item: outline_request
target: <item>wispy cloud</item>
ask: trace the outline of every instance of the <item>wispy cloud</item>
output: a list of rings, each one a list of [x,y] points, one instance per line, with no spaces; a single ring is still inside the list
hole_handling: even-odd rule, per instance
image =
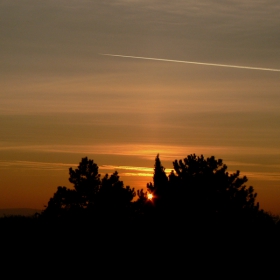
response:
[[[5,168],[9,168],[13,167],[29,169],[36,170],[51,170],[55,171],[62,170],[68,170],[66,169],[72,166],[75,166],[76,164],[59,163],[51,162],[28,161],[11,160],[7,161],[0,161],[0,167],[1,169]]]
[[[122,170],[131,170],[135,171],[150,172],[152,173],[153,172],[153,168],[145,167],[129,166],[122,166],[106,165],[101,165],[100,168],[104,169],[113,170],[117,170],[115,169]]]
[[[246,176],[249,180],[252,179],[260,181],[280,181],[280,174],[275,172],[246,172],[246,174],[241,173],[244,175],[246,175]]]
[[[63,163],[51,162],[29,161],[11,160],[5,161],[1,160],[0,163],[0,168],[3,169],[8,168],[8,169],[12,168],[27,169],[31,169],[35,171],[38,170],[65,171],[70,167],[74,168],[78,165],[75,163]],[[152,177],[154,169],[148,167],[134,166],[102,165],[98,167],[100,168],[102,174],[111,171],[118,171],[121,176],[129,176]],[[168,173],[171,172],[171,169],[164,170]]]
[[[35,171],[37,170],[56,171],[64,171],[71,167],[75,168],[77,165],[77,163],[72,163],[50,162],[28,161],[23,161],[13,160],[5,161],[1,160],[0,163],[0,168],[4,169],[8,168],[31,169]],[[110,165],[102,165],[98,167],[101,171],[101,174],[109,173],[117,170],[121,177],[147,177],[152,178],[154,170],[155,169],[151,167],[137,166],[132,166]],[[280,181],[280,176],[279,172],[270,172],[246,171],[241,173],[241,176],[246,176],[249,180],[276,181]],[[256,164],[237,163],[240,166],[255,166]],[[167,175],[174,169],[166,168],[165,171]],[[237,170],[227,170],[230,174],[235,172]]]
[[[82,154],[93,155],[91,154],[108,155],[130,155],[154,159],[157,154],[160,154],[161,159],[180,159],[190,154],[195,153],[199,155],[203,154],[207,155],[228,154],[226,155],[240,154],[246,155],[255,154],[264,155],[271,154],[275,155],[280,154],[279,149],[272,147],[244,147],[240,146],[236,147],[232,146],[190,146],[170,145],[148,144],[107,144],[85,145],[10,145],[7,143],[0,143],[0,151],[21,151],[36,152],[59,153]]]

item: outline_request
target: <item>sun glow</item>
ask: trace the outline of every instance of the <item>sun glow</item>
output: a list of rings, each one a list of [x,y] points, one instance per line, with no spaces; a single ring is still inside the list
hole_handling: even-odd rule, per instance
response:
[[[148,197],[149,200],[152,200],[153,198],[153,194],[152,193],[148,193],[147,197]]]

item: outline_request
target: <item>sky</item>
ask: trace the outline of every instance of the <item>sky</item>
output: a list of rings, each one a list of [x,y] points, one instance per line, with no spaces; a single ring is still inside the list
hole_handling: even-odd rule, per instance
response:
[[[0,0],[0,202],[0,208],[30,208],[43,209],[59,185],[70,187],[68,169],[77,167],[82,157],[86,156],[98,164],[100,173],[111,173],[117,170],[123,183],[137,189],[144,188],[152,180],[154,160],[158,152],[168,174],[172,168],[172,162],[193,153],[207,157],[212,156],[223,159],[230,173],[240,170],[242,176],[248,176],[247,186],[253,185],[262,209],[280,215],[280,72],[240,69],[99,55],[104,53],[132,56],[265,68],[280,69],[280,2],[272,0],[225,1],[215,0],[190,1],[144,0],[93,0]]]

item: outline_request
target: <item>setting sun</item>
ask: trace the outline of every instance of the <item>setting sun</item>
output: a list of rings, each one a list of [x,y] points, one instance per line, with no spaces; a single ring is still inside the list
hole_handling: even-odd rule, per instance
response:
[[[149,200],[152,200],[153,198],[153,194],[152,193],[148,193],[147,197],[148,197]]]

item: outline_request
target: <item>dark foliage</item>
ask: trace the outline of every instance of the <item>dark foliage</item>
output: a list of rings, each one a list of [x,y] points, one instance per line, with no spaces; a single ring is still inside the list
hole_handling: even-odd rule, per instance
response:
[[[165,215],[172,213],[172,217],[178,217],[186,219],[194,219],[198,221],[212,222],[216,221],[231,222],[254,222],[261,215],[265,216],[263,212],[259,210],[259,204],[255,202],[256,194],[252,186],[247,187],[245,184],[247,180],[246,176],[240,178],[240,172],[236,170],[236,173],[230,174],[227,171],[227,166],[223,163],[221,159],[216,160],[213,156],[209,158],[200,157],[193,154],[182,160],[175,160],[173,163],[174,169],[167,177],[158,155],[155,160],[154,182],[147,185],[148,190],[154,194],[154,203],[157,208],[161,208]]]
[[[73,277],[73,272],[76,268],[79,277],[96,276],[99,267],[103,276],[107,271],[116,273],[114,266],[121,270],[121,276],[131,268],[130,277],[139,271],[139,263],[144,261],[155,270],[155,276],[165,276],[169,268],[173,276],[177,270],[180,276],[200,275],[200,270],[207,271],[207,278],[211,274],[225,276],[221,268],[242,273],[246,270],[252,277],[252,266],[247,263],[252,260],[256,266],[267,261],[271,264],[274,259],[273,255],[278,254],[280,247],[280,226],[279,219],[274,222],[271,216],[259,208],[253,187],[245,185],[247,177],[241,177],[239,171],[229,175],[226,165],[220,159],[199,157],[191,154],[183,160],[173,162],[174,170],[167,176],[158,154],[155,160],[153,182],[147,185],[147,190],[137,190],[137,199],[133,200],[136,195],[134,189],[124,186],[117,173],[100,177],[97,164],[87,158],[83,158],[76,169],[69,168],[69,181],[74,185],[71,189],[61,186],[57,190],[42,213],[33,217],[8,217],[0,219],[0,237],[2,244],[1,253],[9,262],[18,256],[18,264],[25,258],[26,252],[33,256],[32,263],[27,257],[29,273],[31,264],[40,268],[44,273],[52,268],[56,271],[51,273],[56,276],[58,270],[64,276]],[[141,266],[140,270],[146,274],[146,269]],[[149,192],[153,194],[153,199],[148,197]]]
[[[110,213],[117,215],[126,214],[126,211],[130,211],[131,202],[135,195],[135,191],[128,186],[124,187],[123,182],[119,180],[118,172],[114,172],[110,177],[107,173],[101,180],[101,176],[99,173],[97,164],[85,157],[81,161],[77,169],[73,170],[71,167],[69,170],[69,181],[74,185],[72,190],[65,187],[58,187],[57,191],[51,199],[49,200],[47,208],[43,211],[42,216],[45,217],[57,218],[62,217],[85,217],[89,215],[104,215]]]
[[[221,226],[242,227],[270,226],[274,224],[270,215],[259,209],[259,204],[255,201],[257,196],[252,186],[246,186],[247,180],[246,176],[241,177],[239,171],[229,174],[226,166],[221,159],[217,159],[213,156],[209,158],[192,154],[181,160],[175,160],[173,164],[174,170],[167,176],[158,154],[155,160],[153,182],[147,184],[147,191],[137,190],[138,200],[132,201],[136,194],[134,190],[127,185],[125,188],[116,171],[110,175],[106,174],[102,179],[98,171],[98,165],[86,157],[82,159],[77,169],[69,169],[69,180],[73,185],[73,189],[59,186],[54,196],[49,200],[47,208],[43,212],[41,217],[49,218],[92,219],[96,222],[101,220],[111,223],[115,221],[135,224],[144,222],[148,224],[183,227],[187,225],[192,228]],[[148,193],[154,194],[152,199],[148,199]]]

